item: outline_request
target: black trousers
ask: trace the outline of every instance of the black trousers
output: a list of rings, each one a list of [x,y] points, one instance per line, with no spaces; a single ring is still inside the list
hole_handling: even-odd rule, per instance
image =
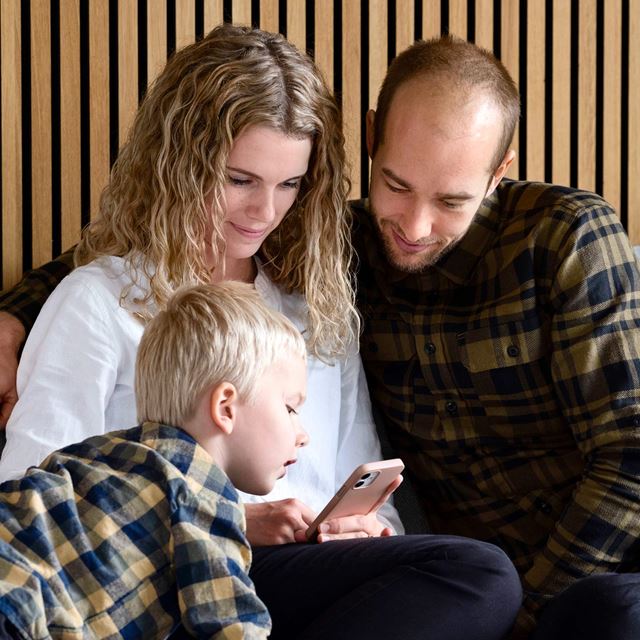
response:
[[[532,636],[532,640],[640,640],[640,574],[598,574],[579,580],[549,602],[541,612],[538,625]]]
[[[455,536],[411,535],[329,542],[322,544],[296,544],[255,548],[250,575],[256,586],[257,592],[269,609],[273,620],[272,640],[414,640],[499,640],[507,636],[521,603],[521,587],[517,573],[505,554],[494,545]]]

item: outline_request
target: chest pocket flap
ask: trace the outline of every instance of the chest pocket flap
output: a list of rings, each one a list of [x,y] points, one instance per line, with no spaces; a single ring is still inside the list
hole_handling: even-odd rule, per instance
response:
[[[522,321],[509,321],[499,324],[493,324],[467,331],[459,342],[461,349],[460,357],[464,365],[470,372],[475,373],[530,363],[543,358],[550,343],[550,337],[543,327],[538,324],[531,326]]]

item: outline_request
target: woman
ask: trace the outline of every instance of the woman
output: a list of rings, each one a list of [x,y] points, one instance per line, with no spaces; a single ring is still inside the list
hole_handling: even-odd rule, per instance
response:
[[[19,400],[9,423],[0,476],[16,475],[54,449],[96,433],[134,424],[133,364],[144,321],[164,306],[173,289],[183,284],[231,279],[253,282],[267,301],[290,317],[304,333],[309,351],[308,397],[301,419],[313,443],[264,504],[247,505],[248,537],[256,549],[252,575],[258,592],[272,612],[275,637],[370,637],[367,625],[391,621],[390,610],[403,618],[393,624],[402,637],[458,617],[457,607],[445,616],[441,598],[459,603],[473,572],[473,588],[486,591],[469,606],[486,606],[485,593],[496,595],[496,576],[515,578],[496,549],[451,539],[388,538],[402,528],[391,505],[366,517],[342,518],[340,538],[377,537],[378,541],[345,541],[339,544],[270,546],[304,540],[304,529],[356,464],[381,457],[357,352],[358,319],[348,272],[350,253],[343,143],[339,113],[314,64],[278,35],[224,25],[175,55],[148,92],[111,174],[98,217],[85,232],[74,256],[79,267],[59,286],[44,307],[25,347],[18,377]],[[420,567],[407,584],[413,594],[432,603],[424,611],[403,595],[404,572]],[[453,556],[466,558],[454,580],[442,577],[444,559]],[[383,578],[396,596],[369,595],[370,582]],[[354,568],[344,566],[348,556]]]

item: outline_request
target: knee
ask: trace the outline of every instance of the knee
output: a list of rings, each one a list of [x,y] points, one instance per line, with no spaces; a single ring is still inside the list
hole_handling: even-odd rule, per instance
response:
[[[542,611],[534,638],[538,640],[551,640],[556,639],[569,640],[573,638],[607,640],[634,640],[640,637],[640,574],[600,574],[590,576],[578,581],[554,598]]]

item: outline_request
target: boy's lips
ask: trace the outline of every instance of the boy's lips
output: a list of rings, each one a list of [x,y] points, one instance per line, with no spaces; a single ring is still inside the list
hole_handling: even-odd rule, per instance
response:
[[[286,461],[284,465],[286,467],[290,465],[295,464],[297,461],[297,459],[293,459]]]

